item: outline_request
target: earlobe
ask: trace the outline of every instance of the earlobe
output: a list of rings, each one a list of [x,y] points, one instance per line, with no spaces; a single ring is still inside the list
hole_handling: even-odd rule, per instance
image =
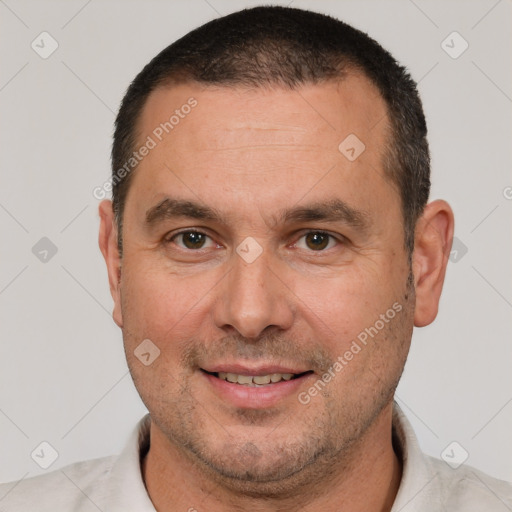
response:
[[[118,235],[112,207],[112,202],[108,200],[103,200],[99,206],[100,225],[99,236],[99,246],[106,263],[111,294],[114,301],[113,318],[116,323],[120,328],[123,325],[122,318],[120,294],[121,272],[121,260],[118,247]]]
[[[454,217],[451,208],[445,201],[436,200],[426,206],[423,214],[417,223],[415,239],[415,247],[413,255],[413,270],[415,283],[416,299],[414,321],[415,327],[422,327],[431,324],[437,315],[439,302],[443,286],[450,248],[452,243],[454,228]]]

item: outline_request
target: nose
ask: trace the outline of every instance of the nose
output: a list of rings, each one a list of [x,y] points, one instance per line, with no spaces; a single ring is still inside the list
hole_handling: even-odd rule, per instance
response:
[[[290,328],[293,322],[293,311],[290,291],[278,276],[277,271],[271,268],[271,258],[264,253],[251,263],[247,263],[237,253],[233,254],[230,272],[226,276],[218,290],[219,296],[215,302],[214,319],[216,326],[221,329],[227,331],[234,329],[241,335],[247,338],[256,338],[271,327],[284,330]]]

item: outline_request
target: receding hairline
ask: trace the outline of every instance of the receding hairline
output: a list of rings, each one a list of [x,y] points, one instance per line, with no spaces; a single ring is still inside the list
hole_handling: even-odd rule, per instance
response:
[[[385,110],[385,116],[378,121],[375,126],[382,121],[386,122],[385,132],[386,142],[384,146],[388,147],[394,143],[394,137],[389,103],[383,95],[375,81],[359,66],[347,63],[337,76],[330,77],[317,80],[308,80],[292,85],[286,83],[266,81],[261,83],[250,84],[235,80],[231,82],[221,81],[213,83],[200,81],[183,72],[173,74],[160,81],[146,96],[140,108],[132,130],[134,137],[132,143],[132,151],[144,142],[144,135],[142,131],[142,122],[148,103],[155,93],[180,87],[190,85],[193,89],[196,85],[201,91],[224,91],[229,90],[238,91],[264,91],[269,92],[276,91],[293,92],[309,86],[320,86],[329,84],[340,85],[352,76],[365,80],[375,92],[375,96],[381,100]],[[136,165],[131,174],[136,171],[139,165]],[[179,104],[173,107],[179,108]]]

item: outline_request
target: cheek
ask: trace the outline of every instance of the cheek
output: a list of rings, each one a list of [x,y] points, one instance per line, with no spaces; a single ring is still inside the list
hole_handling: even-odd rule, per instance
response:
[[[333,340],[335,345],[355,338],[359,333],[379,319],[379,315],[385,313],[399,297],[393,293],[393,289],[384,279],[379,277],[380,272],[372,272],[365,269],[345,269],[340,270],[337,274],[321,280],[310,280],[306,278],[296,282],[295,293],[299,300],[297,302],[301,310],[301,315],[308,319],[307,321],[327,339]]]
[[[332,280],[328,290],[309,290],[300,312],[316,340],[327,350],[333,363],[328,372],[333,384],[327,388],[327,394],[332,393],[333,400],[352,400],[343,398],[348,390],[361,400],[365,393],[368,400],[375,398],[373,394],[384,386],[386,390],[394,388],[402,370],[408,350],[412,326],[409,304],[404,301],[403,292],[396,291],[379,281],[359,279],[340,279]]]
[[[161,270],[149,270],[142,266],[126,265],[127,272],[123,276],[121,292],[123,316],[124,320],[123,337],[127,361],[137,389],[147,407],[153,410],[160,401],[169,401],[169,407],[178,399],[185,377],[184,369],[180,366],[180,361],[187,347],[187,341],[194,332],[194,325],[201,325],[196,308],[200,294],[196,285]]]
[[[181,276],[171,271],[159,268],[149,269],[142,265],[138,266],[132,264],[125,267],[130,269],[124,274],[121,288],[124,329],[129,336],[128,343],[136,343],[138,339],[148,338],[154,341],[162,351],[170,351],[174,352],[179,349],[179,342],[197,334],[199,328],[205,324],[205,313],[209,308],[216,277],[207,272],[196,276]]]

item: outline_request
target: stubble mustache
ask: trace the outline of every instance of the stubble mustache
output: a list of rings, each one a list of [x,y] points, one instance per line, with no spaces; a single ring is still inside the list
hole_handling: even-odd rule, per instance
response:
[[[263,362],[267,364],[285,364],[300,368],[305,368],[319,374],[324,373],[332,364],[334,357],[328,353],[324,347],[311,340],[298,339],[291,341],[278,333],[268,333],[258,337],[250,339],[240,335],[234,335],[226,336],[208,343],[194,338],[185,343],[186,347],[181,358],[181,364],[186,368],[202,368],[209,363],[225,361],[234,362],[241,364],[248,363]]]

